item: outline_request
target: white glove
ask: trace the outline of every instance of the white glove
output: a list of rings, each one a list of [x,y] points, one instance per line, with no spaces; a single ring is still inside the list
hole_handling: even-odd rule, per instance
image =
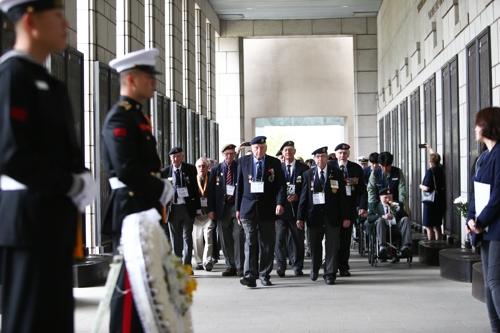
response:
[[[162,179],[164,183],[164,187],[163,192],[159,200],[162,205],[163,206],[164,206],[169,202],[170,202],[173,197],[174,193],[174,189],[172,185],[171,181],[170,181],[166,179]]]
[[[98,187],[96,182],[94,180],[91,173],[87,171],[79,174],[73,174],[74,184],[80,184],[80,190],[76,193],[71,193],[72,191],[68,194],[75,205],[80,212],[84,212],[87,205],[90,205],[96,196],[98,191]],[[76,186],[72,186],[72,190],[73,188]]]

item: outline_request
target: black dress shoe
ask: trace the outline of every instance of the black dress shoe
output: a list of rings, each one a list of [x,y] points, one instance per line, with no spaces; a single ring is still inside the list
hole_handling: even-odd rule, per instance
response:
[[[273,285],[271,281],[266,279],[261,279],[261,284],[264,286],[271,286]]]
[[[196,266],[196,270],[204,270],[204,268],[202,264],[197,264]]]
[[[335,284],[335,279],[329,276],[327,277],[325,277],[325,282],[327,285],[331,285]]]
[[[304,274],[302,270],[303,269],[294,269],[294,274],[297,276],[303,276]]]
[[[404,247],[401,252],[401,256],[405,258],[411,257],[412,256],[412,252],[410,248],[406,247]]]
[[[243,276],[240,280],[240,282],[241,284],[246,286],[249,287],[255,287],[257,286],[255,281],[251,281],[251,280],[244,277]]]
[[[347,277],[351,276],[351,273],[347,270],[340,270],[340,276],[344,276]]]
[[[285,275],[285,270],[282,269],[278,269],[277,271],[277,275],[280,277],[284,277]]]
[[[318,273],[311,272],[310,277],[312,281],[316,281],[318,277]]]
[[[388,253],[386,248],[380,248],[379,250],[378,257],[381,259],[387,259]]]

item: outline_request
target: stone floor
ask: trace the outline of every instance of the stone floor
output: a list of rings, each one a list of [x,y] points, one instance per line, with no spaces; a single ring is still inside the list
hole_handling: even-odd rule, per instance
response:
[[[380,263],[376,268],[368,264],[366,257],[360,257],[356,250],[351,255],[351,277],[337,277],[337,285],[327,286],[320,277],[315,283],[308,276],[310,263],[307,259],[303,277],[295,277],[289,269],[285,278],[280,278],[273,272],[271,280],[275,286],[251,288],[241,286],[237,277],[221,277],[224,265],[218,263],[212,272],[194,271],[198,281],[198,288],[194,295],[192,314],[195,333],[224,332],[230,333],[257,332],[317,333],[322,332],[454,332],[490,332],[485,304],[478,301],[471,296],[471,284],[449,281],[440,277],[439,268],[420,265],[417,257],[409,268],[404,261],[396,264]],[[73,289],[76,301],[75,332],[90,332],[99,300],[103,292],[103,287]],[[106,333],[109,317],[107,313],[100,331]]]

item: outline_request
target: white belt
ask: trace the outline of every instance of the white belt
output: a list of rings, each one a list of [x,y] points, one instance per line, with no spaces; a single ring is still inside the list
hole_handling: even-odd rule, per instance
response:
[[[120,181],[117,177],[113,177],[109,179],[109,181],[110,185],[113,190],[121,188],[126,187],[126,185]]]
[[[15,190],[22,190],[27,189],[27,186],[19,182],[8,176],[4,175],[0,175],[0,189],[4,191]]]

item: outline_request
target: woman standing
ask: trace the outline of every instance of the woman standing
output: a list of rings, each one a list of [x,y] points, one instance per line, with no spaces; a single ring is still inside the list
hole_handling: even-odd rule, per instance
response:
[[[423,225],[426,229],[428,240],[441,240],[442,236],[441,227],[446,205],[445,204],[444,179],[444,174],[443,169],[440,163],[441,159],[440,155],[436,153],[426,144],[427,149],[431,152],[429,161],[430,167],[427,171],[420,187],[423,191],[431,191],[436,190],[435,198],[434,202],[424,202],[423,209]]]
[[[469,233],[483,234],[483,239],[481,247],[481,253],[485,285],[485,298],[491,326],[493,332],[500,332],[500,321],[499,317],[500,309],[500,145],[496,144],[500,137],[500,107],[490,107],[479,111],[475,118],[475,128],[476,140],[485,144],[487,149],[480,157],[477,162],[474,182],[490,188],[474,191],[467,216],[467,225]],[[479,195],[487,195],[486,205],[477,215],[476,211],[480,210],[479,203]]]

